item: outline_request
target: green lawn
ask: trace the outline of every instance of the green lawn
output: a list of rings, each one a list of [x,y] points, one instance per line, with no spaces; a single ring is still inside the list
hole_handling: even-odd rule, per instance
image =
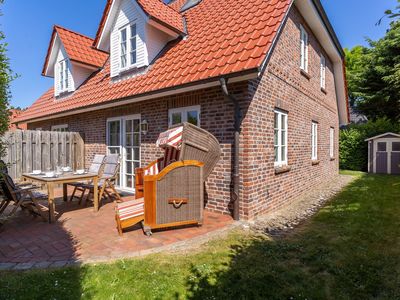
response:
[[[352,173],[357,179],[307,223],[285,238],[275,239],[235,232],[224,240],[212,242],[190,255],[176,254],[153,255],[142,259],[126,260],[115,263],[46,271],[35,271],[20,273],[0,272],[0,299],[208,299],[396,299],[400,299],[400,177],[366,175],[362,173]]]

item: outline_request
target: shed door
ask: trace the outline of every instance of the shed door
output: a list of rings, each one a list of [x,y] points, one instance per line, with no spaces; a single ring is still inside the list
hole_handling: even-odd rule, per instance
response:
[[[388,172],[388,160],[387,143],[385,142],[379,142],[377,143],[376,162],[376,173],[381,174],[387,174]]]
[[[391,162],[391,174],[400,174],[400,142],[392,142]]]

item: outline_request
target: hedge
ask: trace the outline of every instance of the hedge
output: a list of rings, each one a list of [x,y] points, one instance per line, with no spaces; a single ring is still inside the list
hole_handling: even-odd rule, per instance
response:
[[[400,123],[395,123],[385,118],[374,121],[369,121],[363,124],[351,124],[344,128],[340,132],[340,152],[339,150],[340,168],[342,169],[360,171],[367,171],[368,161],[368,145],[365,139],[384,133],[389,132],[400,133]]]

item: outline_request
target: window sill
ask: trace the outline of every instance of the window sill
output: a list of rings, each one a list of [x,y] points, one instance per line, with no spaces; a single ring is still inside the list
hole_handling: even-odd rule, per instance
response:
[[[332,157],[331,156],[330,161],[334,161],[335,159],[336,158]]]
[[[310,80],[311,76],[308,72],[302,69],[300,71],[301,75],[302,75],[309,80]]]
[[[312,160],[312,165],[314,166],[315,165],[319,165],[320,163],[320,161],[318,160]]]
[[[328,94],[327,93],[326,89],[321,87],[321,92],[323,92],[324,94]]]
[[[136,71],[140,68],[136,65],[131,65],[131,66],[119,69],[118,75],[121,76],[122,76],[134,71]]]
[[[290,171],[291,169],[291,167],[287,165],[283,166],[275,166],[275,175],[282,174]]]

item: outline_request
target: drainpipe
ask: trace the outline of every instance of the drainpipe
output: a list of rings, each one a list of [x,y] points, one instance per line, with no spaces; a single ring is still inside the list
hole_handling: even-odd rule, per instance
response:
[[[220,82],[221,88],[225,96],[226,97],[231,100],[234,106],[234,139],[233,170],[232,183],[233,189],[231,193],[231,201],[233,204],[233,216],[234,220],[239,220],[239,183],[240,185],[239,178],[239,155],[240,135],[240,131],[241,119],[242,115],[238,99],[236,97],[229,93],[227,85],[227,80],[224,78],[220,78]]]

